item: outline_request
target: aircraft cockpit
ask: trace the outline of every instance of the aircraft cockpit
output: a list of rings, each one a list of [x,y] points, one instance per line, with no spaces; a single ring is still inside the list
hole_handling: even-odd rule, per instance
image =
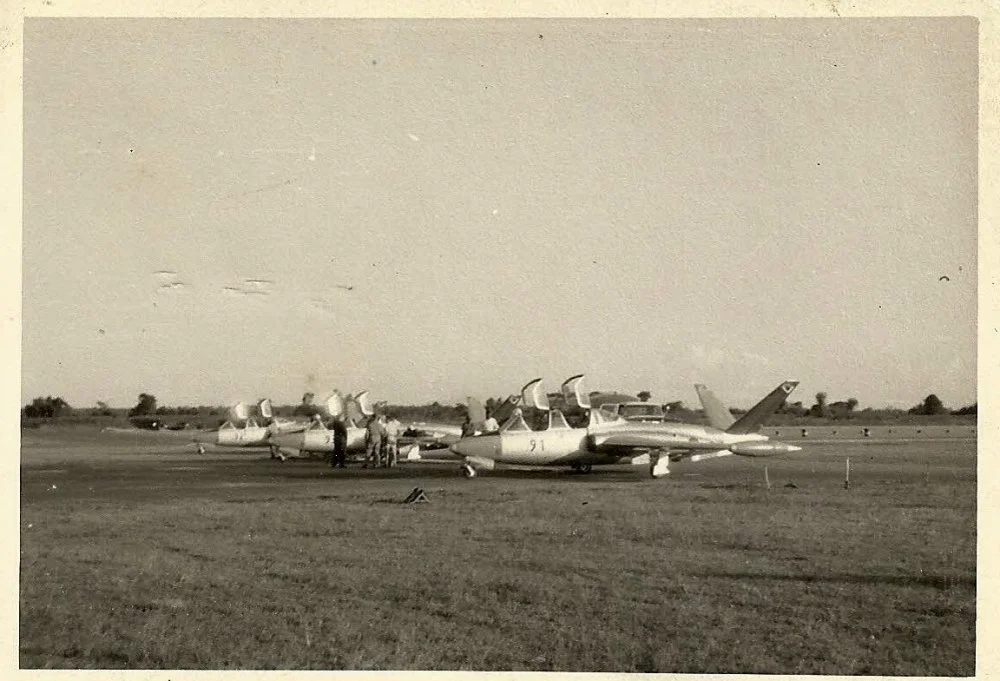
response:
[[[607,421],[617,420],[618,417],[619,403],[604,403],[597,411],[598,416]]]
[[[562,430],[571,428],[564,415],[559,409],[554,409],[549,412],[548,430]]]
[[[617,414],[617,405],[603,405],[598,409],[594,409],[590,410],[589,425],[594,426],[602,425],[624,421]]]
[[[245,421],[244,426],[239,427],[230,420],[228,420],[217,429],[220,431],[250,429],[259,428],[259,427],[255,419],[250,418]]]

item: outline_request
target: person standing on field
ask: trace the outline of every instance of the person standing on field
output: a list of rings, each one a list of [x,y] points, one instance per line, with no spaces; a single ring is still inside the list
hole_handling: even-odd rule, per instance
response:
[[[366,469],[370,463],[375,467],[381,466],[381,453],[385,430],[379,418],[374,417],[369,420],[366,429],[366,458],[364,466]]]
[[[390,468],[397,466],[398,450],[398,437],[402,430],[402,424],[394,417],[389,417],[384,427],[386,432],[385,447],[385,465]]]
[[[346,468],[347,428],[341,416],[334,417],[332,426],[334,437],[334,446],[333,459],[331,463],[331,467],[335,467]]]

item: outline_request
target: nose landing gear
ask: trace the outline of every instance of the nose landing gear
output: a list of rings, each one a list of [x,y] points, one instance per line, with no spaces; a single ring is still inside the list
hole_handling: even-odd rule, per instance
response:
[[[468,463],[464,463],[461,467],[461,471],[465,478],[470,479],[474,478],[477,474],[475,468]]]

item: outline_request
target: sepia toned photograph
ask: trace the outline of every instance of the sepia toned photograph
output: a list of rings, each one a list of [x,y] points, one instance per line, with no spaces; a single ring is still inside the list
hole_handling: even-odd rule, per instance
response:
[[[19,669],[625,672],[969,677],[977,674],[977,511],[980,116],[980,19],[956,16],[860,17],[172,18],[27,16],[24,20],[20,358],[16,641]]]

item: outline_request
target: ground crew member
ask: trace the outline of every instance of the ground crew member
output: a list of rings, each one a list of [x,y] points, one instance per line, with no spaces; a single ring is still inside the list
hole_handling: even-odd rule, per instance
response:
[[[364,466],[366,469],[371,462],[374,467],[381,466],[381,451],[383,442],[384,428],[379,418],[372,417],[369,421],[366,428],[366,458]]]
[[[385,463],[386,467],[394,467],[397,465],[398,451],[398,439],[399,435],[402,430],[402,424],[394,417],[388,419],[384,427],[386,432],[385,443],[385,455],[386,459]]]
[[[461,427],[461,438],[470,437],[474,434],[474,427],[471,421],[471,417],[467,415]]]
[[[489,433],[494,433],[499,431],[499,425],[497,421],[490,412],[487,412],[487,417],[484,423],[484,432]]]
[[[346,468],[347,428],[341,416],[337,416],[334,420],[332,426],[334,437],[334,449],[331,467],[335,467]]]

